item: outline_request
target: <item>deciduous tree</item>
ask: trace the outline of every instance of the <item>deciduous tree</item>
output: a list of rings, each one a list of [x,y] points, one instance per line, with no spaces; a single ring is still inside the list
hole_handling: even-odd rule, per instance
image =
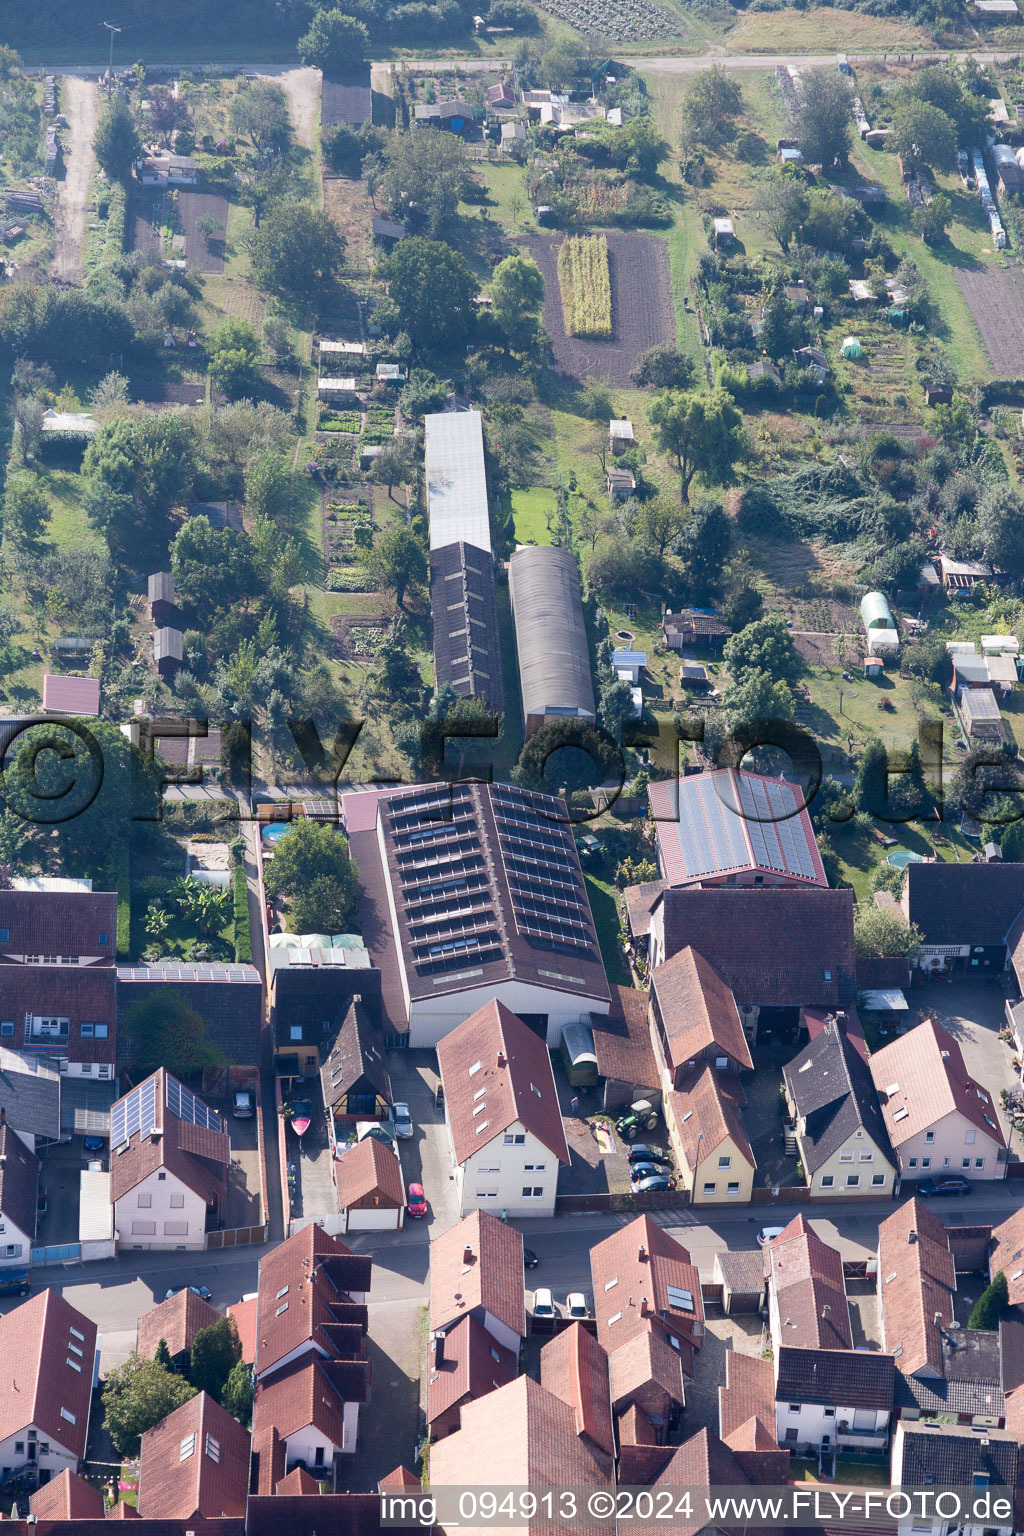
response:
[[[112,181],[127,182],[134,164],[142,152],[141,141],[125,97],[118,91],[111,96],[101,116],[93,142],[93,146],[97,161],[101,168]]]
[[[693,377],[694,369],[693,360],[672,344],[660,343],[639,354],[630,375],[632,382],[641,388],[664,389],[682,389],[688,387]]]
[[[266,874],[266,890],[273,900],[282,896],[290,902],[289,925],[291,932],[346,932],[351,924],[358,888],[357,868],[350,858],[347,840],[334,826],[302,818],[293,823],[287,836],[280,840]]]
[[[401,242],[383,265],[383,273],[389,284],[389,295],[397,309],[401,324],[418,347],[447,351],[462,346],[471,331],[475,316],[474,303],[479,285],[463,255],[442,242],[413,237]],[[448,135],[422,135],[422,137],[440,138]]]
[[[513,253],[498,264],[493,273],[491,286],[492,313],[496,323],[510,345],[527,345],[535,336],[544,299],[544,280],[539,268],[529,256]]]
[[[252,326],[242,320],[230,320],[218,327],[210,338],[208,346],[208,367],[211,378],[230,398],[250,397],[258,390],[261,381],[257,366],[262,352],[260,340]]]
[[[767,175],[761,183],[759,198],[759,206],[767,226],[784,253],[788,252],[791,240],[805,217],[807,210],[807,199],[804,187],[799,179],[790,172],[778,171]]]
[[[363,66],[368,56],[369,44],[369,33],[364,23],[338,9],[316,11],[308,29],[298,41],[298,50],[304,64],[316,66],[327,76],[355,75]]]
[[[229,127],[234,134],[248,137],[255,149],[280,151],[287,145],[291,134],[287,98],[282,88],[273,81],[257,79],[243,84],[231,100],[228,117]]]
[[[955,159],[956,135],[954,126],[949,117],[939,108],[930,103],[910,99],[899,106],[894,114],[886,148],[901,157],[905,169],[943,171],[952,168]]]
[[[701,393],[670,391],[660,392],[651,404],[649,416],[658,448],[672,458],[679,473],[681,500],[688,504],[691,483],[698,473],[707,485],[726,485],[732,480],[735,466],[743,453],[745,445],[741,416],[728,393],[722,387]]]
[[[107,1378],[102,1395],[105,1428],[119,1454],[125,1457],[138,1457],[142,1434],[197,1394],[196,1388],[155,1360],[147,1360],[134,1353],[122,1365],[114,1369]]]
[[[168,988],[131,1004],[127,1010],[121,1027],[123,1035],[131,1042],[132,1060],[140,1070],[148,1072],[162,1065],[175,1074],[186,1074],[221,1065],[224,1059],[220,1051],[208,1037],[207,1025],[202,1015],[179,989]]]
[[[855,951],[858,957],[905,957],[912,960],[919,953],[921,942],[921,932],[907,921],[898,910],[880,908],[872,903],[863,902],[857,905],[854,914],[854,935]]]
[[[968,1320],[968,1329],[994,1331],[998,1329],[1001,1315],[1009,1303],[1008,1284],[1004,1271],[999,1271],[974,1305]]]
[[[366,560],[367,573],[376,590],[393,592],[398,606],[404,608],[404,598],[408,590],[419,585],[425,580],[427,572],[427,559],[421,539],[409,527],[393,526],[383,531]]]
[[[286,300],[316,302],[326,298],[343,267],[345,242],[329,215],[304,203],[285,202],[276,205],[263,219],[252,240],[251,260],[253,273],[260,286]]]
[[[241,1344],[235,1319],[231,1316],[224,1316],[214,1323],[198,1331],[192,1343],[189,1370],[189,1378],[193,1386],[220,1401],[226,1384],[234,1365],[241,1360]]]
[[[735,130],[735,119],[743,109],[742,95],[738,83],[722,69],[715,65],[699,75],[688,93],[683,106],[684,132],[692,140],[712,146],[730,140]]]
[[[826,172],[837,166],[844,167],[848,158],[852,135],[851,90],[845,78],[834,69],[812,69],[803,75],[804,101],[797,119],[797,134],[805,162],[820,165]]]

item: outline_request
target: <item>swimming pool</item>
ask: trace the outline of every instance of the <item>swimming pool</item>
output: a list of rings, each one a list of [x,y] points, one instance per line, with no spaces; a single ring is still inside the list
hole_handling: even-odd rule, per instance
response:
[[[273,844],[279,841],[291,831],[291,823],[276,822],[261,828],[261,835],[266,842]]]
[[[906,869],[907,865],[914,862],[926,862],[925,857],[915,852],[905,849],[897,849],[888,855],[886,861],[890,866],[900,869]]]

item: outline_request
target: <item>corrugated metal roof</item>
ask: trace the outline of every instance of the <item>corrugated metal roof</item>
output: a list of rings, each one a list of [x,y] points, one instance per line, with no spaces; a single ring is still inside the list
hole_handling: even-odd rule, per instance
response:
[[[510,560],[509,575],[524,717],[549,714],[577,715],[594,718],[596,710],[576,559],[569,550],[550,546],[525,546],[516,550]]]
[[[478,411],[431,413],[425,417],[427,486],[431,551],[453,543],[464,542],[486,551],[492,551],[483,451],[482,418]]]

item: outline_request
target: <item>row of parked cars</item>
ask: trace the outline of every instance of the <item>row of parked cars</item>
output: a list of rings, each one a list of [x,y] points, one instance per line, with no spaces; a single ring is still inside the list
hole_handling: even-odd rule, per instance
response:
[[[644,1143],[634,1143],[628,1147],[627,1157],[629,1163],[630,1189],[633,1193],[672,1189],[672,1162],[670,1154],[664,1149],[656,1145]]]

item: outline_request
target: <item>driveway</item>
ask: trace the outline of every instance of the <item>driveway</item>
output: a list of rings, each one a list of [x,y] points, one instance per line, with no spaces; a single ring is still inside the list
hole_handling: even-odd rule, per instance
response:
[[[782,1067],[797,1054],[798,1044],[786,1035],[777,1041],[772,1038],[755,1046],[753,1053],[755,1071],[753,1077],[745,1076],[742,1080],[748,1101],[742,1110],[742,1120],[754,1154],[756,1166],[754,1181],[758,1187],[793,1187],[796,1183],[796,1157],[787,1157],[784,1152],[783,1115],[780,1109],[780,1094],[783,1086]]]
[[[301,1138],[287,1125],[285,1130],[286,1172],[291,1184],[290,1196],[292,1217],[302,1216],[314,1218],[328,1214],[333,1215],[338,1212],[337,1195],[333,1180],[331,1151],[329,1142],[320,1080],[318,1076],[304,1081],[294,1096],[308,1098],[311,1106],[311,1119],[309,1127]]]
[[[968,1072],[990,1092],[1013,1155],[1018,1158],[1024,1157],[1024,1141],[1019,1132],[1012,1132],[999,1098],[1001,1089],[1014,1090],[1018,1085],[1011,1066],[1014,1048],[999,1038],[999,1033],[1005,1026],[1005,993],[996,980],[966,980],[949,982],[928,982],[913,988],[909,997],[912,1009],[925,1018],[931,1017],[956,1040],[961,1049]]]
[[[64,131],[66,176],[59,184],[55,220],[55,253],[53,263],[53,276],[61,282],[79,284],[82,277],[82,248],[95,159],[92,146],[100,114],[99,87],[95,82],[67,74],[60,81],[60,107],[69,125]]]
[[[388,1063],[394,1101],[408,1104],[414,1128],[413,1138],[398,1141],[398,1148],[405,1182],[422,1183],[428,1203],[427,1229],[431,1237],[439,1235],[456,1223],[459,1217],[455,1178],[450,1157],[443,1110],[436,1106],[436,1091],[439,1080],[436,1053],[431,1049],[415,1050],[406,1049],[389,1051]]]

